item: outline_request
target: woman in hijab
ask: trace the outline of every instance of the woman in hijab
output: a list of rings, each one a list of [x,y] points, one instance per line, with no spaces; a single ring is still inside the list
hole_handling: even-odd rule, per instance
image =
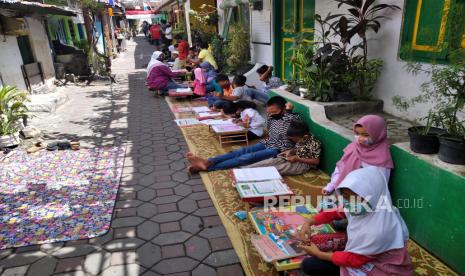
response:
[[[179,74],[171,71],[168,66],[164,64],[161,60],[163,59],[163,53],[160,51],[155,51],[152,55],[151,59],[147,67],[147,77],[146,84],[150,90],[161,90],[166,94],[167,90],[180,88],[183,87],[171,79]]]
[[[387,183],[387,179],[380,170],[373,166],[368,166],[353,171],[347,175],[337,188],[343,198],[341,207],[326,212],[322,212],[311,219],[304,225],[299,233],[300,238],[304,238],[311,226],[328,223],[335,219],[347,218],[348,222],[347,233],[348,240],[344,251],[326,252],[320,251],[317,246],[313,244],[300,246],[311,256],[302,261],[302,268],[305,273],[311,275],[341,275],[345,276],[354,275],[403,275],[413,275],[413,270],[406,244],[408,240],[408,230],[397,208],[393,206]]]
[[[378,167],[381,171],[389,181],[390,171],[394,166],[389,149],[389,145],[387,139],[387,133],[386,122],[382,117],[375,115],[366,115],[358,120],[354,125],[353,129],[355,136],[355,140],[345,148],[343,156],[337,164],[335,170],[331,177],[331,181],[322,190],[322,194],[327,195],[331,194],[351,171],[368,166],[373,166]]]
[[[207,62],[203,62],[198,66],[204,70],[206,79],[206,87],[207,93],[212,92],[215,90],[215,87],[213,83],[214,82],[216,77],[218,74],[215,69],[210,63],[206,61]]]

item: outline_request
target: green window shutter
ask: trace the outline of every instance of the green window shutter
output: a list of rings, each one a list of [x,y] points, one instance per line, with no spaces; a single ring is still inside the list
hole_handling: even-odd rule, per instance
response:
[[[445,62],[449,48],[449,37],[448,27],[450,19],[450,12],[455,2],[454,0],[413,0],[405,2],[404,19],[400,57],[405,60],[426,61],[430,61],[435,60]]]

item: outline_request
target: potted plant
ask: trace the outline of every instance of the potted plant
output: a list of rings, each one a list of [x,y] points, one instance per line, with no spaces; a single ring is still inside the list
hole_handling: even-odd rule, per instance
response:
[[[27,108],[25,104],[27,100],[27,92],[18,91],[15,87],[9,86],[4,86],[0,88],[0,147],[2,148],[14,146],[18,145],[20,141],[19,136],[19,131],[22,124],[22,120],[27,117]]]
[[[421,103],[429,103],[433,105],[428,114],[426,126],[416,131],[419,134],[425,136],[439,135],[439,158],[445,162],[455,164],[465,164],[465,121],[464,117],[465,93],[465,62],[461,61],[445,66],[434,65],[429,69],[424,69],[421,64],[408,64],[407,68],[409,72],[416,74],[419,72],[423,72],[431,76],[431,81],[424,83],[421,87],[421,94],[413,99],[407,100],[401,97],[397,96],[393,99],[395,106],[406,109],[412,104]],[[438,131],[429,127],[432,125],[441,126],[445,131]]]

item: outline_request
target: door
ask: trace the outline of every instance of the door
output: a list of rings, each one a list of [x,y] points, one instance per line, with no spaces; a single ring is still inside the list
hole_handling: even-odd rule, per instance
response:
[[[295,71],[295,68],[291,65],[290,60],[292,57],[292,46],[293,48],[295,38],[301,34],[305,34],[308,35],[308,39],[313,39],[314,29],[315,0],[274,0],[275,32],[275,67],[278,69],[274,72],[283,79],[288,80],[298,77],[298,72]]]

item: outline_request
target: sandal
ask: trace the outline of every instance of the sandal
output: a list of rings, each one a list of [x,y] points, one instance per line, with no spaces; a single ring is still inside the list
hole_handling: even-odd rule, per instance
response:
[[[72,150],[79,150],[80,148],[80,142],[76,139],[74,139],[70,141],[70,146]]]
[[[35,142],[34,146],[31,147],[26,150],[27,153],[34,153],[43,149],[47,148],[49,146],[44,142],[41,141],[36,143]]]

